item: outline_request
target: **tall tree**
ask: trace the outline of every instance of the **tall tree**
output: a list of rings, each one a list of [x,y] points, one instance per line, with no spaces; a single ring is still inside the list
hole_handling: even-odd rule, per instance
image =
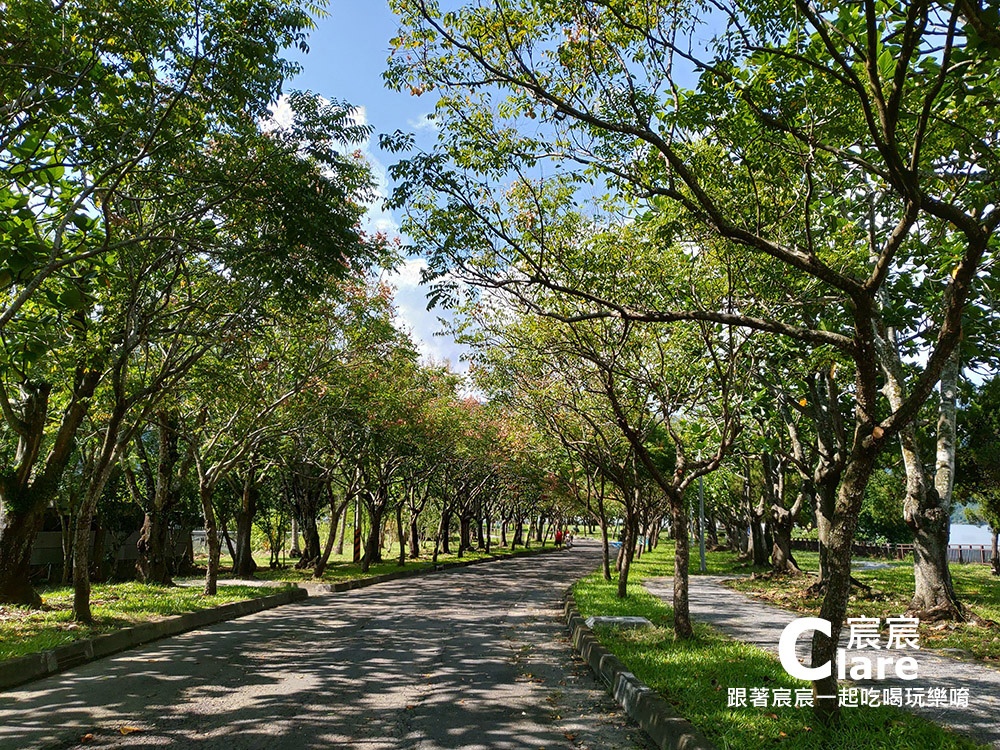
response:
[[[987,248],[995,245],[1000,215],[993,184],[998,165],[997,132],[989,115],[997,84],[997,49],[979,5],[924,2],[903,5],[724,2],[707,9],[674,3],[577,0],[556,5],[522,0],[464,5],[447,13],[428,0],[393,0],[404,27],[396,42],[388,80],[417,94],[436,87],[441,97],[436,116],[444,140],[437,153],[416,157],[396,170],[405,182],[399,194],[421,218],[414,236],[432,258],[432,269],[513,292],[542,284],[574,301],[557,314],[565,321],[598,316],[660,322],[695,320],[736,325],[791,338],[806,346],[836,348],[855,365],[853,434],[829,524],[829,578],[821,615],[832,623],[832,637],[814,635],[813,662],[834,661],[849,593],[851,544],[862,499],[878,453],[907,426],[930,397],[961,336],[963,312]],[[535,220],[530,242],[516,229],[522,208],[505,200],[519,190],[541,197],[527,178],[543,159],[577,171],[573,179],[611,188],[623,215],[635,215],[639,204],[662,218],[661,240],[739,260],[724,295],[644,296],[650,285],[632,273],[594,282],[603,262],[579,271],[579,250],[549,241],[546,221]],[[899,404],[888,404],[880,398],[881,371],[888,364],[878,342],[887,326],[922,339],[925,357],[910,372]],[[834,677],[814,684],[821,719],[837,712]],[[652,260],[623,246],[616,257],[633,269]],[[803,321],[801,291],[819,313]],[[917,267],[931,269],[906,284],[894,283]],[[723,31],[706,39],[700,27],[710,21]]]

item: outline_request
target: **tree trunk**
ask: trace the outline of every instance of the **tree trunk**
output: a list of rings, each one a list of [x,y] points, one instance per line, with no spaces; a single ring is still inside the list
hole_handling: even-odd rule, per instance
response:
[[[459,547],[457,555],[460,559],[463,555],[463,552],[471,549],[471,519],[463,513],[459,516],[460,528],[460,532]]]
[[[241,503],[236,515],[237,531],[234,567],[234,574],[241,578],[252,578],[257,568],[252,552],[252,529],[257,507],[257,503],[259,491],[251,469],[243,483],[243,490],[241,496]]]
[[[296,558],[301,558],[302,554],[299,542],[299,536],[298,521],[296,516],[293,512],[292,517],[292,522],[291,533],[292,539],[291,548],[289,552],[289,557]]]
[[[605,581],[612,581],[610,566],[610,550],[607,523],[606,518],[602,516],[599,521],[601,534],[602,554],[602,570]]]
[[[687,517],[684,512],[681,498],[671,498],[671,506],[674,537],[675,541],[675,559],[673,585],[674,629],[676,639],[688,639],[693,637],[693,631],[690,618],[688,588],[689,558],[689,543],[687,529]]]
[[[519,515],[515,515],[515,521],[511,541],[511,550],[519,546],[523,545],[523,517]]]
[[[442,511],[441,524],[441,531],[440,536],[441,552],[445,554],[450,554],[450,527],[451,513],[450,509],[445,509]]]
[[[373,562],[382,562],[381,546],[382,522],[385,507],[384,503],[379,502],[368,506],[370,526],[361,563],[361,570],[366,573]]]
[[[228,526],[227,519],[224,517],[222,521],[221,530],[221,535],[226,544],[231,560],[233,566],[235,566],[235,562],[237,555],[235,548],[228,530]]]
[[[409,528],[409,555],[411,559],[417,559],[420,553],[419,532],[417,518],[415,515],[410,517]]]
[[[321,545],[316,518],[310,513],[306,513],[300,520],[303,541],[302,556],[299,565],[303,567],[314,565],[316,560],[321,556]]]
[[[0,602],[27,605],[31,607],[40,607],[42,603],[41,598],[34,590],[30,582],[30,557],[33,544],[42,523],[42,514],[19,514],[8,512],[8,507],[6,503],[0,510]]]
[[[90,540],[92,520],[99,499],[109,478],[113,464],[118,460],[125,446],[125,440],[119,440],[119,434],[126,411],[124,405],[118,404],[114,408],[107,424],[101,444],[101,448],[92,470],[92,474],[78,511],[75,530],[73,571],[74,595],[73,616],[75,621],[88,623],[93,620],[90,605]]]
[[[178,434],[179,416],[175,409],[162,409],[156,412],[156,421],[159,449],[156,474],[152,499],[145,508],[146,512],[141,532],[137,543],[138,553],[136,569],[141,581],[166,585],[172,584],[169,565],[169,531],[170,513],[179,499],[180,487],[174,476],[174,470],[180,458],[178,447]],[[185,473],[185,467],[182,463],[181,474]]]
[[[346,519],[347,513],[347,508],[350,502],[350,497],[345,498],[343,503],[338,507],[334,496],[332,490],[330,492],[330,502],[331,522],[327,541],[322,554],[317,560],[313,573],[313,578],[321,578],[324,573],[334,546],[334,542],[337,535],[337,528],[340,524],[341,516]],[[343,539],[343,529],[341,535],[341,542]]]
[[[831,638],[815,631],[812,641],[812,666],[830,662],[833,667],[831,676],[813,682],[814,709],[819,719],[828,724],[838,715],[836,652],[841,630],[845,619],[851,583],[851,550],[854,533],[866,486],[873,470],[877,450],[856,447],[850,461],[846,466],[831,521],[828,538],[828,573],[826,591],[819,616],[831,623]]]
[[[7,467],[0,477],[0,603],[22,604],[34,607],[41,606],[41,599],[30,583],[30,557],[35,538],[41,526],[45,509],[54,496],[73,449],[75,434],[89,407],[90,400],[101,377],[102,367],[89,363],[76,367],[72,397],[64,412],[50,449],[41,467],[36,466],[49,420],[49,395],[52,387],[45,383],[34,383],[23,404],[21,418],[27,434],[19,438],[13,467]]]
[[[830,535],[837,496],[837,487],[831,483],[827,482],[819,486],[816,496],[816,525],[818,541],[819,575],[819,581],[809,588],[818,591],[824,590],[829,577],[830,569]]]
[[[167,516],[160,510],[156,508],[145,514],[144,520],[137,543],[139,554],[136,567],[139,578],[144,582],[165,585],[171,585],[171,579],[168,561],[168,536],[169,532]]]
[[[339,557],[343,555],[343,551],[348,523],[348,515],[346,507],[342,513],[341,524],[341,528],[334,552],[334,554]]]
[[[60,582],[63,586],[67,585],[70,579],[72,567],[72,518],[67,514],[59,513],[61,540],[62,568],[60,578]]]
[[[907,474],[907,488],[904,510],[905,519],[913,534],[915,587],[908,611],[924,620],[962,618],[962,609],[954,590],[947,558],[950,518],[950,497],[941,498],[937,487],[927,487],[925,471],[921,463],[915,431],[910,425],[900,433],[900,442]]]
[[[634,557],[638,534],[638,524],[636,519],[627,518],[625,525],[625,534],[620,553],[620,563],[618,570],[617,597],[623,599],[627,597],[627,586],[631,563]]]
[[[760,518],[756,513],[752,513],[750,527],[750,540],[752,559],[753,565],[757,567],[767,567],[769,557],[765,539],[764,529]]]
[[[925,619],[963,619],[964,614],[953,587],[947,557],[952,492],[954,478],[957,387],[960,369],[957,350],[949,357],[942,370],[939,388],[936,467],[933,487],[930,483],[923,463],[915,425],[911,421],[900,430],[899,442],[907,477],[903,516],[913,534],[915,587],[909,610],[910,614]],[[888,328],[885,337],[880,343],[880,361],[886,380],[883,390],[893,410],[900,409],[905,399],[903,368],[894,331]]]
[[[991,566],[993,575],[1000,575],[1000,548],[998,548],[998,537],[1000,537],[1000,531],[993,529],[992,540],[992,545]]]
[[[714,515],[709,514],[706,518],[706,524],[707,538],[710,550],[715,550],[719,549],[720,543],[719,545],[718,531]]]
[[[954,479],[956,440],[956,411],[959,365],[956,352],[949,359],[941,374],[937,432],[936,468],[933,488],[924,487],[923,503],[918,497],[907,503],[907,520],[914,532],[915,593],[909,609],[923,619],[965,619],[962,607],[954,590],[947,556],[950,531],[951,501]]]
[[[405,566],[406,554],[406,540],[404,534],[404,529],[402,517],[402,503],[397,503],[396,514],[396,525],[399,547],[398,566],[402,567]]]
[[[206,567],[205,585],[203,591],[204,595],[215,595],[217,591],[217,585],[221,556],[221,541],[216,516],[211,498],[214,485],[208,483],[200,476],[199,481],[199,499],[201,504],[206,534],[206,543],[208,550],[208,563]]]
[[[771,528],[772,532],[772,571],[781,574],[801,574],[801,570],[794,559],[791,543],[791,537],[794,524],[794,518],[792,512],[780,506],[772,506]]]

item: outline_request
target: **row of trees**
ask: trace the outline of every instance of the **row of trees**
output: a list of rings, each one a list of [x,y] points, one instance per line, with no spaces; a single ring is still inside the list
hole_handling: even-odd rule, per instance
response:
[[[764,547],[759,520],[769,517],[777,568],[794,568],[787,542],[792,521],[809,505],[821,543],[822,616],[833,624],[832,637],[814,635],[813,663],[833,661],[851,585],[851,547],[868,491],[898,454],[906,478],[901,513],[915,544],[914,611],[937,617],[965,617],[947,572],[946,543],[955,480],[958,388],[962,371],[996,363],[991,263],[1000,221],[996,185],[1000,156],[993,105],[998,93],[997,12],[976,2],[840,3],[742,1],[711,4],[606,0],[476,2],[445,10],[431,0],[392,0],[402,25],[386,75],[390,85],[416,93],[437,93],[438,145],[397,165],[396,204],[408,212],[407,231],[428,259],[440,301],[454,302],[463,295],[484,342],[512,345],[511,358],[526,348],[529,369],[499,389],[544,411],[590,489],[612,483],[628,514],[641,517],[644,494],[669,511],[677,542],[674,608],[678,636],[690,636],[685,579],[688,552],[683,496],[693,479],[727,465],[730,475],[761,486],[763,502],[747,493],[738,525],[746,523],[754,551]],[[837,711],[836,699],[817,698],[817,712],[826,719]],[[815,683],[817,697],[837,694],[833,677]],[[386,147],[409,148],[407,137],[384,138]],[[496,364],[498,373],[522,370],[514,359]]]
[[[64,533],[63,580],[73,579],[75,619],[89,621],[91,579],[105,576],[121,540],[139,528],[137,576],[164,585],[192,556],[175,556],[178,541],[204,525],[208,549],[205,593],[215,593],[223,544],[228,545],[237,575],[252,575],[254,533],[266,536],[275,559],[293,517],[305,541],[300,563],[322,576],[347,508],[368,527],[363,567],[381,559],[385,528],[392,522],[414,556],[421,538],[433,536],[447,551],[450,528],[459,525],[461,550],[490,541],[491,525],[521,544],[525,519],[540,527],[545,478],[531,458],[531,432],[499,411],[462,396],[459,379],[442,366],[421,365],[410,338],[395,327],[391,290],[378,277],[398,260],[398,246],[360,229],[366,204],[374,199],[370,169],[358,148],[371,135],[350,106],[303,92],[283,92],[284,81],[297,70],[282,51],[302,47],[320,6],[298,0],[264,0],[254,3],[74,0],[58,4],[27,0],[5,5],[0,73],[0,343],[0,602],[39,605],[30,553],[39,530],[58,516]],[[319,518],[329,523],[329,539],[319,539]],[[274,116],[277,101],[288,116]]]

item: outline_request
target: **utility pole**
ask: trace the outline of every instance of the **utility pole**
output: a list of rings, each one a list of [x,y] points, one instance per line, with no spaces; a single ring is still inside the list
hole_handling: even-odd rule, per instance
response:
[[[704,506],[704,497],[703,476],[699,476],[699,524],[700,546],[700,573],[707,573],[705,557],[705,529]]]

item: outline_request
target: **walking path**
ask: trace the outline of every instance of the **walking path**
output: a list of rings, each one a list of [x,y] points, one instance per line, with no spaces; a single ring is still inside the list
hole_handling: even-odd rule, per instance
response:
[[[918,678],[912,681],[888,680],[869,681],[856,684],[867,687],[914,687],[969,688],[969,704],[967,708],[922,706],[906,708],[939,724],[1000,748],[1000,670],[939,655],[927,650],[907,650],[905,655],[916,657],[918,664]],[[707,623],[732,636],[776,654],[780,635],[786,625],[801,614],[779,608],[724,586],[721,582],[731,577],[692,575],[689,579],[690,610],[693,620]],[[646,589],[669,604],[672,599],[672,578],[655,578],[645,581]],[[797,653],[804,663],[810,637],[808,633],[800,641]],[[856,654],[870,657],[881,652],[853,649],[847,652],[848,662]],[[847,647],[846,628],[840,647]],[[866,710],[861,708],[843,710]]]
[[[593,750],[650,750],[651,746],[572,651],[559,615],[560,597],[568,585],[600,564],[598,545],[582,545],[572,551],[485,564],[391,582],[342,594],[323,596],[191,632],[64,672],[0,695],[0,748],[73,747],[146,747],[296,750],[343,748],[423,750],[523,750],[585,748]]]

